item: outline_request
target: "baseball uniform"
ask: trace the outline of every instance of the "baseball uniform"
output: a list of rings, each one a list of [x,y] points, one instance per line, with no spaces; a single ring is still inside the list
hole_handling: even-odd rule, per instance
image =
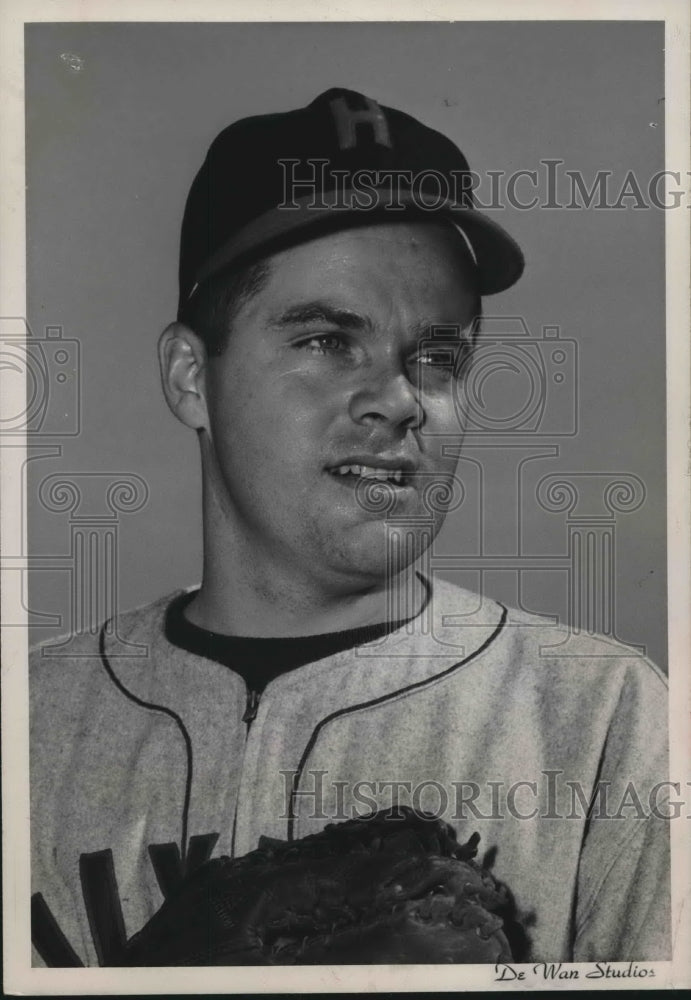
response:
[[[195,654],[170,641],[170,609],[183,597],[169,597],[120,617],[116,631],[139,655],[123,656],[110,631],[84,638],[68,659],[37,649],[32,661],[32,882],[81,961],[98,963],[80,880],[80,862],[110,850],[127,937],[144,925],[188,866],[214,853],[239,856],[255,848],[260,835],[293,839],[322,828],[327,822],[398,801],[439,812],[465,839],[477,829],[486,861],[513,894],[530,939],[530,957],[536,960],[649,960],[669,957],[669,860],[665,680],[652,664],[622,645],[602,637],[577,636],[541,618],[508,609],[436,579],[431,600],[418,618],[374,639],[291,669],[269,680],[248,718],[248,687],[240,674],[213,657]]]

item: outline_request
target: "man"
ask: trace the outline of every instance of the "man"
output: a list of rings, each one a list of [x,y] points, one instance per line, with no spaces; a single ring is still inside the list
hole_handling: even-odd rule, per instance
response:
[[[32,669],[32,836],[36,961],[65,963],[64,937],[82,962],[110,964],[103,920],[122,939],[142,928],[186,873],[213,853],[241,856],[255,848],[261,835],[293,840],[376,806],[406,801],[442,814],[464,838],[475,829],[496,875],[510,887],[530,941],[524,960],[655,960],[669,956],[669,892],[664,681],[652,665],[614,642],[569,631],[434,579],[419,563],[445,519],[463,435],[462,384],[478,333],[482,296],[505,290],[521,276],[524,256],[509,235],[473,207],[468,164],[452,142],[413,119],[352,91],[330,90],[299,111],[242,120],[218,135],[190,191],[182,228],[179,318],[161,335],[160,356],[164,394],[174,414],[198,435],[202,459],[204,566],[202,586],[132,612],[84,639],[70,660],[37,654]],[[112,909],[93,888],[94,865],[110,873]]]

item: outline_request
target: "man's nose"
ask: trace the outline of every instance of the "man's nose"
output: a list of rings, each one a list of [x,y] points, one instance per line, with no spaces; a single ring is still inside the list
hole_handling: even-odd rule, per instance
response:
[[[403,371],[381,370],[371,373],[369,378],[360,385],[351,397],[350,404],[350,415],[355,422],[369,424],[389,424],[413,429],[421,426],[424,416],[415,386]]]

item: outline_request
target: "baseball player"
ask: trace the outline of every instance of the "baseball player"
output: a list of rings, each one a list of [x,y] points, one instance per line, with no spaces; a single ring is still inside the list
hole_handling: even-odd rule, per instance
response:
[[[335,822],[401,801],[443,815],[463,840],[478,831],[486,865],[509,888],[526,932],[521,961],[664,959],[670,948],[665,678],[647,660],[611,639],[582,635],[443,582],[424,569],[424,555],[443,522],[464,430],[457,393],[481,330],[481,299],[509,288],[523,273],[523,254],[509,234],[474,207],[468,163],[453,142],[413,118],[352,91],[333,88],[298,110],[245,119],[229,126],[214,140],[189,192],[181,234],[178,317],[160,337],[161,380],[170,409],[200,440],[203,488],[204,565],[202,584],[105,622],[99,634],[81,636],[69,659],[39,648],[32,660],[32,855],[34,960],[38,965],[117,964],[118,951],[207,858],[245,856],[265,837],[296,841]]]

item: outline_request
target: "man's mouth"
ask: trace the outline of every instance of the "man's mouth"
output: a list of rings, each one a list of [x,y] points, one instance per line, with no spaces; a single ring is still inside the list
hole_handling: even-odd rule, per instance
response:
[[[337,464],[328,466],[326,471],[342,485],[357,489],[359,485],[379,483],[386,484],[397,496],[407,494],[413,490],[417,464],[410,456],[399,454],[382,454],[352,454]]]
[[[347,477],[357,479],[375,480],[403,485],[406,479],[406,472],[400,468],[387,468],[371,466],[359,464],[346,464],[334,467],[328,470],[334,477]]]

